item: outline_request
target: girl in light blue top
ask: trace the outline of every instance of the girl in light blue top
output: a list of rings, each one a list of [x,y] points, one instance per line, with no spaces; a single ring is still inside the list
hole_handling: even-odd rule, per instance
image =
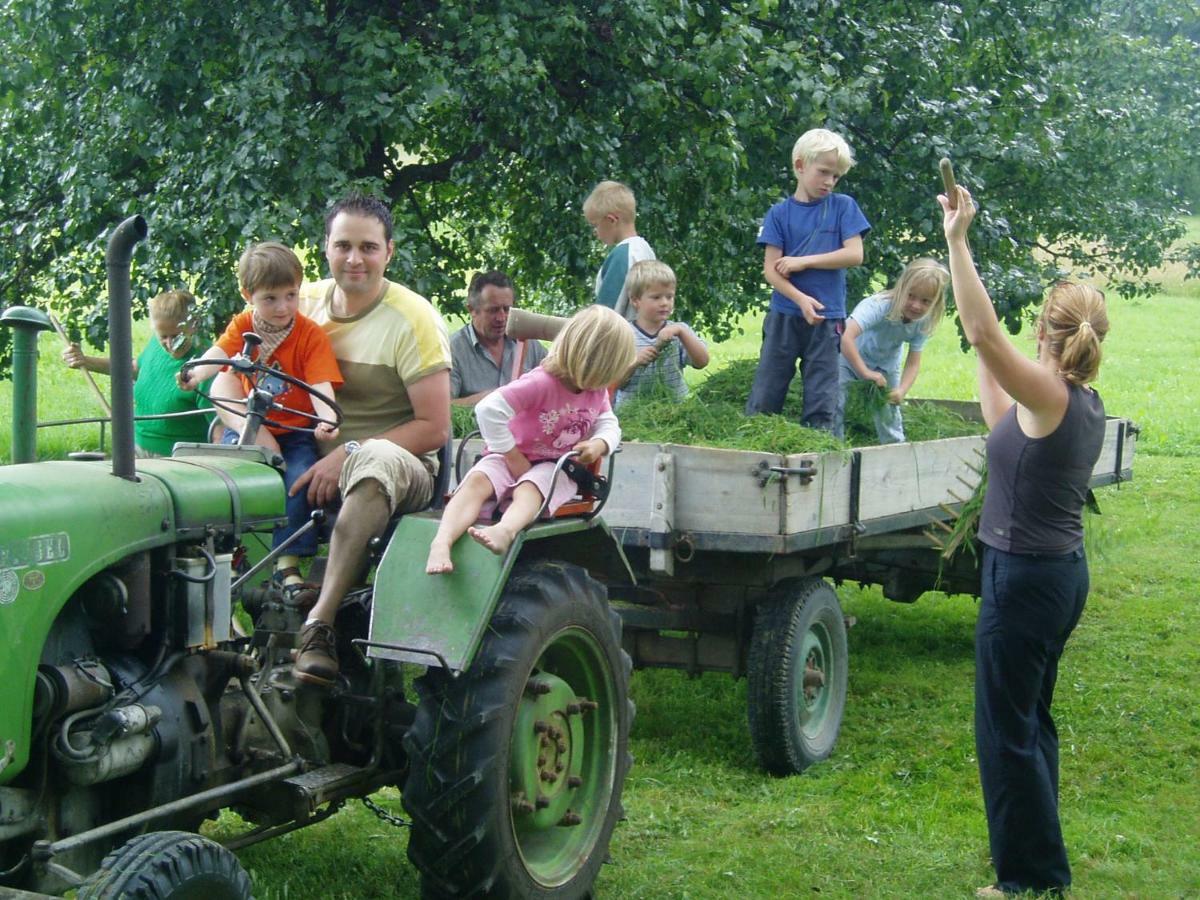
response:
[[[919,375],[921,353],[928,339],[943,317],[949,274],[945,267],[933,259],[919,258],[909,263],[893,286],[862,301],[849,316],[841,343],[841,357],[839,367],[839,393],[835,419],[835,435],[843,438],[845,406],[850,384],[856,380],[870,380],[887,392],[887,402],[874,412],[874,422],[880,444],[903,442],[905,438],[900,406]],[[902,348],[907,342],[908,351],[901,368]]]

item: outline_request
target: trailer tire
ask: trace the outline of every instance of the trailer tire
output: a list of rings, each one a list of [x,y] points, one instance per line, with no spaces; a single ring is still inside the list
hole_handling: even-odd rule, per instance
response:
[[[632,662],[620,645],[620,618],[608,608],[606,590],[580,567],[553,562],[539,562],[513,571],[471,667],[455,678],[433,667],[415,683],[419,703],[414,723],[403,742],[411,762],[402,801],[413,822],[407,854],[421,874],[422,897],[575,898],[589,896],[617,821],[622,818],[621,791],[632,760],[627,742],[634,711],[627,694]],[[598,705],[577,704],[582,697]]]
[[[179,831],[162,831],[138,835],[108,854],[97,871],[87,878],[77,891],[77,900],[246,900],[251,897],[251,880],[233,852],[209,839],[194,833]]]
[[[748,712],[750,733],[760,765],[774,775],[792,775],[829,756],[836,742],[845,705],[848,667],[845,621],[835,593],[826,581],[815,576],[781,581],[756,609],[748,663]]]

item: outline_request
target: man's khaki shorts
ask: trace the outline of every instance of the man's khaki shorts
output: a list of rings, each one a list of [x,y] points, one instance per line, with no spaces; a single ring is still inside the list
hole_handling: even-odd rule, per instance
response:
[[[361,448],[349,457],[343,466],[338,485],[343,499],[359,482],[371,478],[379,483],[388,497],[391,514],[417,511],[426,508],[431,502],[435,480],[432,468],[437,463],[429,462],[388,440],[372,439],[362,443]]]

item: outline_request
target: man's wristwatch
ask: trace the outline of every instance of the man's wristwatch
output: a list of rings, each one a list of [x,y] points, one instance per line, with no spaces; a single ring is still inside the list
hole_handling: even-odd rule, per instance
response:
[[[347,456],[351,456],[361,448],[361,444],[359,441],[351,440],[345,442],[343,446]]]

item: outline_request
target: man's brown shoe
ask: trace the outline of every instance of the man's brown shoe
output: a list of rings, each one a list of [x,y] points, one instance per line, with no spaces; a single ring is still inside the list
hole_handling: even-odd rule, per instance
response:
[[[305,623],[300,632],[300,643],[293,670],[295,677],[304,682],[330,687],[336,679],[339,670],[335,632],[331,625],[317,620],[313,620]]]

